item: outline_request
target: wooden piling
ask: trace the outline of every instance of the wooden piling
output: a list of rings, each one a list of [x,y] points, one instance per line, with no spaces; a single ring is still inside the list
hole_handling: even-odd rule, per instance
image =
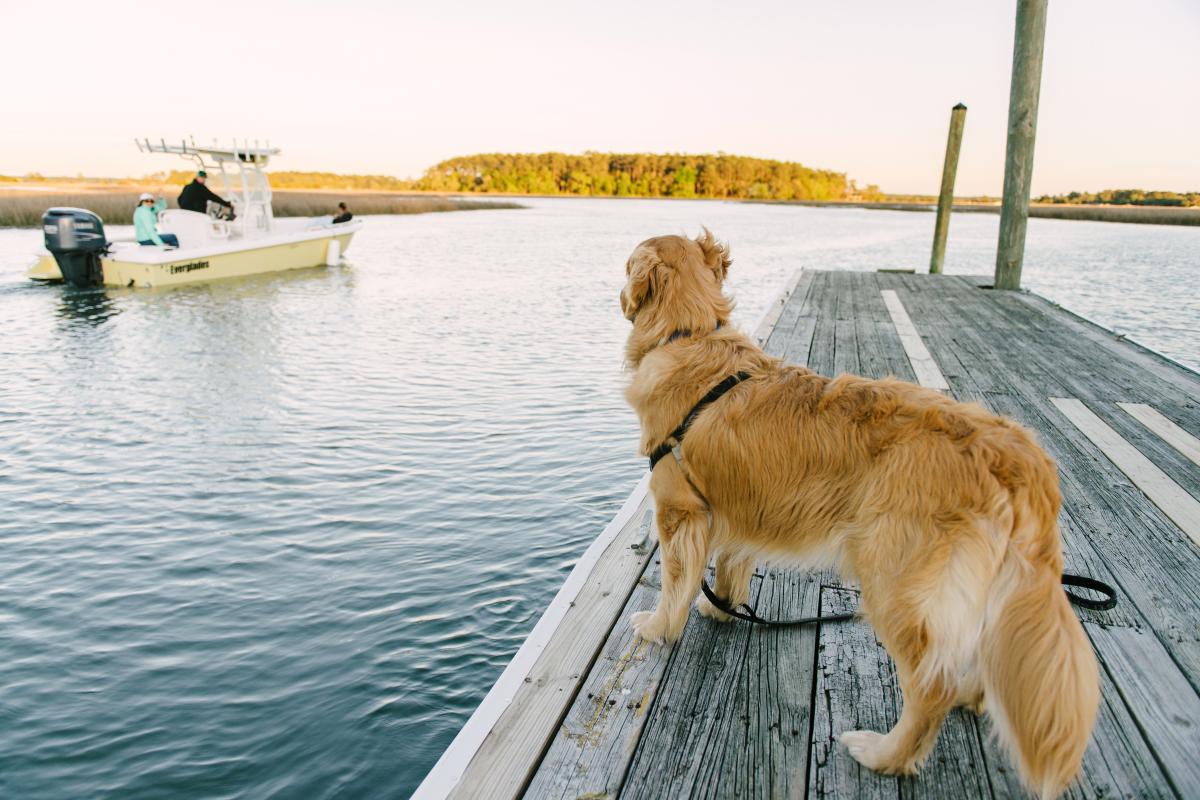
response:
[[[994,285],[998,289],[1019,289],[1028,216],[1039,97],[1043,58],[1043,48],[1048,0],[1018,0],[1015,29],[1004,184]]]
[[[943,263],[958,163],[965,123],[966,106],[960,102],[952,108],[951,118],[944,161],[943,172],[936,219],[933,246],[929,270],[931,274],[937,274],[942,272]]]

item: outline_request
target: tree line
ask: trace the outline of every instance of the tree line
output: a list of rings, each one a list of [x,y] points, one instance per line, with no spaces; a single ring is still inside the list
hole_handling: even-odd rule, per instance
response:
[[[1149,191],[1138,189],[1110,189],[1094,193],[1080,192],[1073,192],[1063,195],[1046,195],[1036,198],[1034,202],[1042,203],[1084,205],[1132,205],[1200,207],[1200,192],[1179,193],[1167,191]]]
[[[809,168],[799,163],[721,154],[711,155],[586,153],[577,155],[551,152],[524,154],[480,154],[449,159],[429,168],[413,187],[427,191],[573,195],[802,200],[846,200],[860,193],[843,173]],[[878,193],[877,186],[866,190]]]

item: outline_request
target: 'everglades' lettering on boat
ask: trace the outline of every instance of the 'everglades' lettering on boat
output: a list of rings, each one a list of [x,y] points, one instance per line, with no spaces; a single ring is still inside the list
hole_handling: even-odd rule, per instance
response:
[[[198,261],[181,264],[170,265],[168,268],[170,274],[174,274],[190,272],[196,270],[209,269],[209,261],[205,260],[203,261]]]

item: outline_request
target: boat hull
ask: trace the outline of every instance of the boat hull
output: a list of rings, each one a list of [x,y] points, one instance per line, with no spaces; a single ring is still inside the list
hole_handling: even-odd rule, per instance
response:
[[[179,258],[153,263],[123,259],[120,251],[102,258],[103,285],[147,288],[202,282],[325,265],[328,260],[331,242],[337,242],[340,253],[345,253],[356,231],[351,230],[325,236],[287,242],[264,242],[257,247],[248,241],[244,249],[206,254],[183,250],[163,252],[180,254]],[[46,281],[63,280],[53,256],[46,254],[41,256],[27,274],[30,279]]]

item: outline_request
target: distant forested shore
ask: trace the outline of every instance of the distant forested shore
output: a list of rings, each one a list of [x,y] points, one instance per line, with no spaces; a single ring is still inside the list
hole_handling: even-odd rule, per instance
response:
[[[1166,191],[1150,191],[1138,189],[1110,189],[1094,193],[1080,192],[1072,192],[1062,195],[1045,195],[1032,199],[1035,203],[1081,205],[1125,205],[1148,206],[1200,207],[1200,192],[1181,193]]]
[[[428,169],[412,188],[444,192],[490,192],[545,195],[559,194],[587,196],[802,200],[869,200],[882,196],[875,185],[860,191],[843,173],[806,167],[800,163],[731,155],[625,154],[591,152],[577,155],[558,153],[512,154],[479,154],[446,160]]]
[[[421,191],[447,193],[504,193],[508,194],[782,200],[821,200],[868,201],[882,199],[882,192],[874,185],[859,189],[844,173],[807,167],[801,163],[732,155],[640,154],[597,153],[569,154],[551,152],[523,154],[479,154],[449,159],[432,166],[419,178],[412,180],[383,175],[346,175],[318,172],[270,171],[270,180],[275,189],[318,189],[352,191]],[[173,171],[137,179],[102,179],[78,177],[74,180],[121,185],[152,182],[183,185],[193,177],[190,171]],[[0,176],[0,182],[67,181],[33,174],[18,178]]]
[[[271,186],[281,191],[314,190],[339,192],[548,195],[554,196],[696,198],[855,204],[862,207],[922,210],[937,201],[936,195],[886,194],[876,186],[859,187],[842,172],[810,168],[800,163],[722,154],[621,154],[592,152],[574,155],[554,152],[526,154],[479,154],[449,159],[430,167],[420,178],[408,179],[376,174],[343,174],[327,172],[270,171]],[[1058,207],[1062,214],[1047,207],[1036,215],[1049,217],[1130,221],[1160,221],[1148,213],[1154,208],[1200,210],[1200,193],[1133,189],[1109,189],[1097,192],[1074,192],[1032,198],[1035,205]],[[171,171],[135,178],[48,177],[33,173],[22,176],[0,175],[0,192],[7,183],[17,189],[59,184],[119,189],[152,185],[183,185],[192,179],[192,171]],[[955,197],[955,208],[983,211],[1000,204],[998,197]],[[1191,214],[1161,216],[1167,224],[1194,224]],[[1126,207],[1129,214],[1102,212],[1100,206]],[[1094,217],[1082,207],[1097,208]],[[1147,207],[1144,213],[1132,207]]]

